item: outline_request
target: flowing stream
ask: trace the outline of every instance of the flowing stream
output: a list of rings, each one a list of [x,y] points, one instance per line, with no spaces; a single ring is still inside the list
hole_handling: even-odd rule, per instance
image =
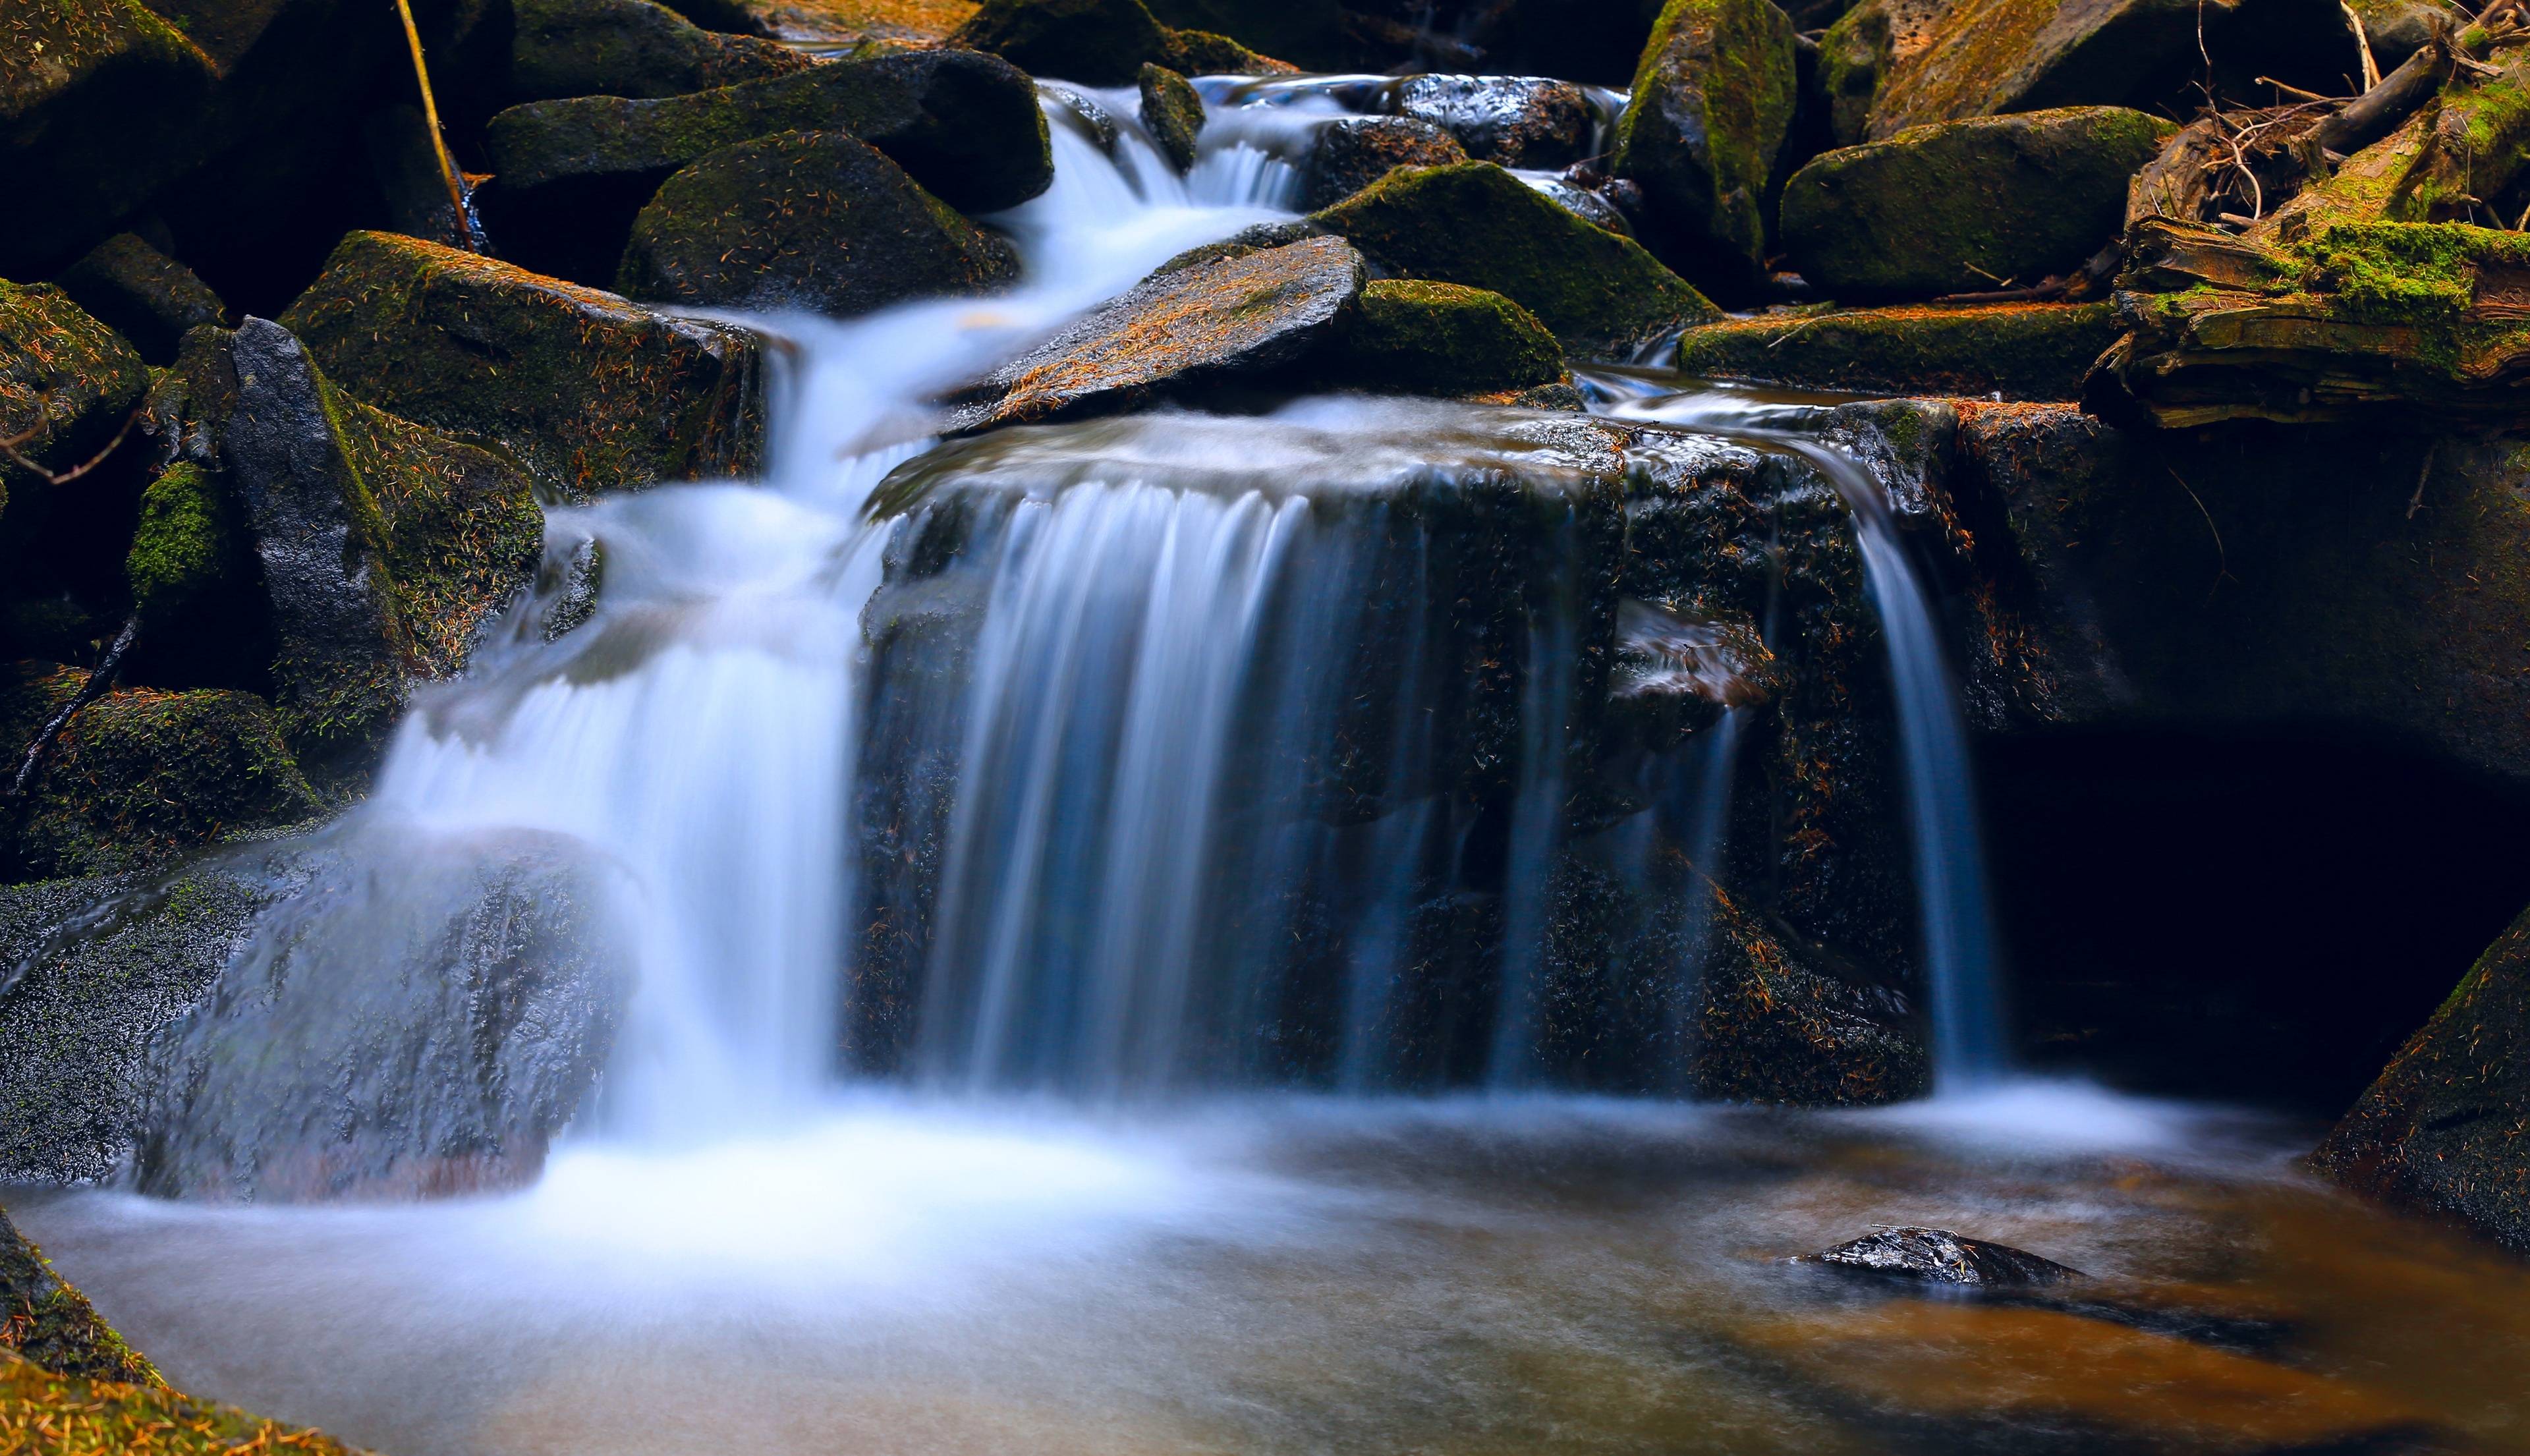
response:
[[[1113,151],[1057,99],[1053,190],[1001,219],[1028,263],[1009,297],[918,304],[851,323],[786,317],[769,480],[662,489],[549,514],[554,583],[401,728],[371,801],[335,832],[365,887],[292,919],[288,939],[357,980],[383,903],[421,892],[425,846],[526,834],[579,847],[637,967],[599,1096],[523,1189],[418,1204],[220,1205],[95,1189],[12,1193],[11,1211],[175,1382],[405,1456],[679,1452],[1870,1452],[1936,1447],[1960,1430],[2025,1450],[2107,1429],[2112,1450],[2375,1449],[2422,1429],[2529,1451],[2530,1280],[2468,1247],[2348,1205],[2293,1171],[2307,1127],[2008,1080],[1964,737],[1934,609],[1875,480],[1792,414],[1648,392],[1613,411],[1795,453],[1846,497],[1889,650],[1942,1096],[1909,1107],[1797,1114],[1587,1095],[1568,1079],[1546,889],[1571,795],[1569,677],[1589,475],[1548,444],[1442,407],[1319,399],[1242,417],[1159,414],[933,448],[927,401],[1187,247],[1289,213],[1298,178],[1276,148],[1336,106],[1324,86],[1247,108],[1219,87],[1202,160],[1181,180],[1112,95]],[[1962,1225],[2102,1274],[2099,1313],[1872,1298],[1776,1262],[1891,1221]],[[1621,867],[1722,855],[1745,723],[1735,708],[1646,774],[1645,808],[1602,834]],[[1670,1090],[1710,901],[1691,881],[1631,1090]],[[1517,480],[1519,556],[1452,558],[1422,521]],[[1435,980],[1439,944],[1477,925],[1504,946],[1475,981]],[[551,636],[564,582],[594,554],[604,585],[584,623]],[[1471,637],[1444,610],[1478,598],[1513,604]],[[1454,652],[1505,672],[1486,698]],[[1457,771],[1483,777],[1484,797],[1435,786]]]

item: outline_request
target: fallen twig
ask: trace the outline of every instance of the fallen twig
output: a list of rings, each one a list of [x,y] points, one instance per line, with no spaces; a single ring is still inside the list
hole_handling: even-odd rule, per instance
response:
[[[137,614],[129,618],[79,690],[46,722],[27,749],[6,793],[0,798],[12,803],[22,800],[33,782],[49,748],[77,713],[107,691],[119,671],[122,660],[136,638],[139,622]]]
[[[135,408],[105,447],[87,460],[64,472],[51,471],[21,452],[21,447],[29,443],[43,428],[41,417],[48,395],[39,398],[37,404],[38,423],[16,435],[0,439],[0,455],[53,486],[59,486],[80,478],[97,467],[120,447],[145,410],[145,402]]]

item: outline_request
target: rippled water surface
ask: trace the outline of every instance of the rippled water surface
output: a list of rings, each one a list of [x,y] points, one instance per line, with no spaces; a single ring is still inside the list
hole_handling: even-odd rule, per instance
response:
[[[2017,1088],[1980,1099],[1860,1113],[1778,1113],[1573,1100],[1236,1101],[1159,1116],[1091,1116],[1030,1105],[849,1101],[783,1134],[678,1155],[575,1145],[524,1194],[415,1207],[254,1209],[173,1205],[97,1192],[18,1194],[12,1212],[175,1382],[397,1453],[873,1452],[1861,1452],[1895,1450],[2530,1450],[2530,1271],[2433,1229],[2367,1211],[2309,1182],[2290,1165],[2312,1129],[2067,1090]],[[1780,1262],[1887,1224],[1922,1222],[2005,1241],[2096,1276],[2047,1300],[1911,1296]]]

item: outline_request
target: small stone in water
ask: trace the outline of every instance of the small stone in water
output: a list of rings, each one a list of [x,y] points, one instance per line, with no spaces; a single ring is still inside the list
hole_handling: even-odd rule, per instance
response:
[[[2051,1284],[2087,1277],[2079,1271],[2018,1249],[1928,1227],[1900,1226],[1883,1228],[1863,1237],[1817,1254],[1797,1257],[1794,1262],[1824,1264],[1852,1271],[1937,1283],[2004,1287]]]

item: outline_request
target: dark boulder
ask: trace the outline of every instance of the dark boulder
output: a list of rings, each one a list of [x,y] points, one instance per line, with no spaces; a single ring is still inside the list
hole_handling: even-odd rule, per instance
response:
[[[1769,0],[1673,0],[1661,14],[1615,133],[1611,171],[1640,186],[1655,251],[1687,272],[1704,272],[1743,289],[1760,281],[1769,252],[1769,227],[1782,179],[1776,169],[1792,125],[1797,98],[1793,24]]]
[[[147,362],[164,365],[174,358],[183,335],[193,326],[226,324],[225,306],[219,296],[184,265],[165,255],[137,235],[124,232],[98,244],[54,280],[71,300],[131,343]]]
[[[513,37],[508,92],[518,102],[594,95],[640,98],[665,97],[794,74],[816,64],[801,52],[769,40],[703,29],[669,8],[646,0],[515,0],[516,27]]]
[[[416,106],[400,103],[376,110],[362,122],[361,138],[371,174],[383,198],[389,230],[448,245],[480,251],[489,248],[473,204],[472,191],[484,179],[461,177],[461,186],[468,189],[464,214],[452,197],[438,149],[424,117]]]
[[[1164,24],[1139,0],[988,0],[948,39],[950,45],[998,55],[1035,77],[1095,86],[1133,85],[1143,64],[1157,65],[1188,74],[1262,74],[1290,69],[1254,53],[1225,36],[1207,31],[1183,31]]]
[[[332,380],[350,394],[403,418],[460,439],[493,442],[566,500],[669,481],[745,474],[761,458],[760,340],[748,330],[664,316],[615,296],[573,286],[483,257],[394,235],[358,232],[344,240],[322,276],[280,321],[304,342]]]
[[[759,137],[794,131],[844,131],[886,153],[935,196],[969,214],[1013,207],[1050,187],[1053,166],[1046,124],[1029,78],[1004,60],[967,50],[889,51],[832,62],[798,76],[666,99],[582,98],[515,107],[493,119],[486,139],[497,177],[482,192],[486,224],[504,248],[529,266],[600,287],[611,283],[632,219],[671,174],[712,150]]]
[[[1623,88],[1633,78],[1663,5],[1662,0],[1615,0],[1611,3],[1575,6],[1565,0],[1486,0],[1466,7],[1456,29],[1476,48],[1486,68],[1512,74],[1559,77],[1590,84]],[[1803,29],[1826,23],[1804,23]]]
[[[39,1250],[0,1211],[0,1308],[11,1310],[13,1318],[0,1329],[0,1363],[11,1353],[56,1375],[141,1385],[159,1385],[158,1373],[120,1337],[77,1288],[64,1281]],[[0,1406],[0,1420],[5,1420],[5,1406]]]
[[[1866,392],[1906,392],[2047,401],[2077,401],[2089,370],[2124,331],[2114,305],[2105,304],[2016,303],[1833,309],[1730,319],[1688,330],[1679,339],[1675,366],[1688,376],[1772,383],[1804,389]]]
[[[1460,284],[1500,293],[1520,303],[1554,331],[1567,352],[1625,355],[1672,330],[1720,318],[1719,309],[1633,242],[1585,223],[1496,165],[1471,162],[1441,167],[1401,169],[1340,204],[1313,215],[1313,222],[1350,241],[1374,265],[1396,276]]]
[[[50,485],[45,474],[67,474],[93,459],[118,437],[148,386],[147,366],[131,345],[74,302],[65,290],[51,285],[21,286],[0,280],[0,438],[12,441],[9,455],[0,457],[0,512],[8,512],[15,497],[20,513],[33,509],[32,497],[73,487]]]
[[[145,486],[126,565],[126,577],[138,626],[137,641],[125,663],[123,680],[164,687],[266,685],[271,655],[271,623],[256,557],[240,507],[216,465],[180,458]]]
[[[2523,916],[2491,945],[2426,1025],[2412,1037],[2311,1158],[2315,1168],[2345,1187],[2396,1206],[2448,1213],[2508,1248],[2530,1253],[2530,915]]]
[[[1799,1257],[1795,1262],[1883,1278],[1940,1284],[2012,1288],[2049,1285],[2085,1277],[2077,1270],[2012,1247],[1922,1226],[1890,1226],[1823,1252]]]
[[[982,230],[919,188],[893,160],[845,133],[785,133],[720,149],[682,169],[664,185],[636,219],[617,282],[628,297],[690,307],[799,308],[848,317],[915,298],[985,293],[1017,279],[1018,258],[1007,241]]]
[[[1856,301],[1986,291],[2070,274],[2120,233],[2128,182],[2175,129],[2157,118],[2118,108],[2066,109],[1924,126],[1883,141],[1830,152],[1801,169],[1786,186],[1782,203],[1783,243],[1805,280],[1821,294]]]
[[[2215,89],[2228,98],[2264,97],[2263,76],[2334,95],[2359,70],[2352,33],[2336,0],[1860,0],[1823,37],[1821,80],[1833,105],[1837,142],[1890,139],[1901,131],[1932,123],[2071,106],[2118,106],[2185,116],[2194,109],[2211,61]]]
[[[1139,70],[1138,82],[1141,122],[1181,173],[1194,166],[1199,136],[1205,121],[1202,99],[1182,75],[1160,66],[1146,64]]]
[[[1320,238],[1155,274],[958,395],[950,427],[956,434],[1086,413],[1109,413],[1135,407],[1157,395],[1291,363],[1340,328],[1365,285],[1362,259],[1340,240]]]
[[[1395,114],[1435,125],[1455,135],[1471,158],[1513,168],[1560,170],[1589,153],[1595,118],[1586,95],[1572,82],[1532,77],[1422,75],[1400,81],[1389,98]]]
[[[1568,378],[1556,338],[1530,312],[1499,294],[1450,284],[1413,281],[1382,281],[1364,287],[1356,310],[1323,356],[1325,374],[1332,382],[1380,393],[1472,395],[1523,390]]]
[[[1317,131],[1305,163],[1307,204],[1314,209],[1328,208],[1360,191],[1401,166],[1433,167],[1468,160],[1466,151],[1456,136],[1433,123],[1403,117],[1378,116],[1334,121]]]

